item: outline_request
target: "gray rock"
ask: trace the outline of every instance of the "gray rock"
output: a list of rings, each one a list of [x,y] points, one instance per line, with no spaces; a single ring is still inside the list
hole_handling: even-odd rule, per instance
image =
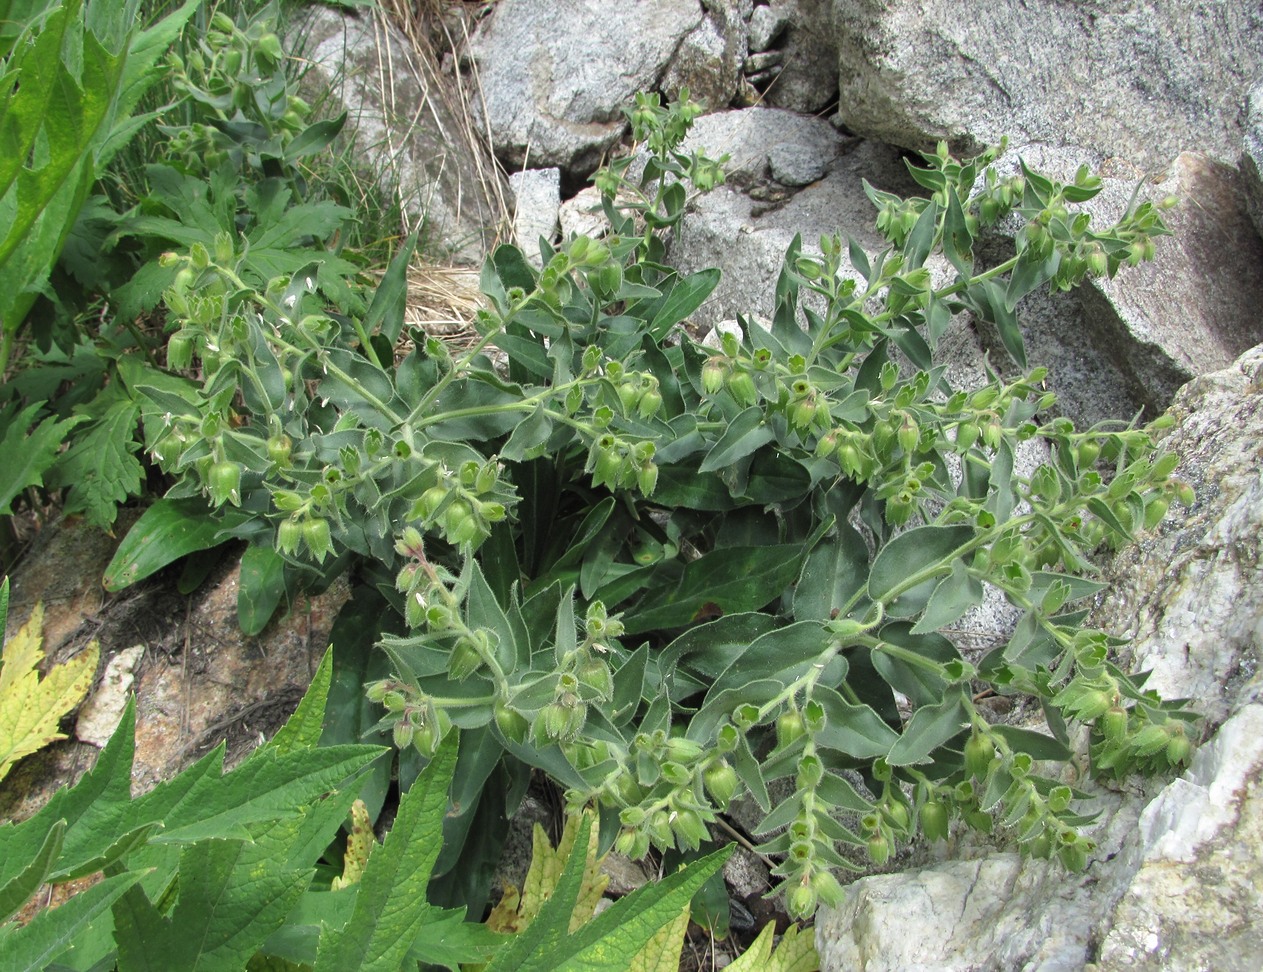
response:
[[[369,174],[398,195],[404,209],[415,221],[425,220],[432,240],[442,244],[458,262],[478,264],[494,240],[504,218],[504,183],[482,145],[464,123],[458,94],[430,60],[417,54],[410,42],[392,25],[318,6],[302,21],[303,57],[311,64],[309,80],[329,88],[332,111],[348,110],[348,131]]]
[[[797,143],[781,142],[772,146],[768,155],[769,168],[772,178],[783,185],[790,187],[803,187],[824,177],[829,162],[807,147]]]
[[[1258,79],[1263,63],[1263,8],[1254,0],[1228,0],[1210,5],[1192,0],[1137,2],[1018,0],[963,4],[950,0],[832,0],[839,52],[840,110],[850,130],[908,147],[924,148],[943,137],[968,146],[995,142],[1007,134],[1021,141],[1048,141],[1080,145],[1148,167],[1161,166],[1183,150],[1196,150],[1235,164],[1240,151],[1243,110],[1239,95]]]
[[[633,4],[612,4],[603,0],[500,0],[480,26],[469,46],[482,88],[485,119],[496,154],[510,170],[531,166],[559,166],[567,177],[582,177],[594,170],[600,158],[627,130],[622,109],[630,104],[636,91],[654,88],[684,37],[702,21],[702,9],[695,0],[646,0]]]
[[[771,106],[812,114],[819,113],[838,99],[838,80],[837,75],[838,53],[837,36],[833,26],[831,0],[793,0],[784,4],[791,22],[780,43],[784,57],[782,70],[767,90],[766,103]]]
[[[692,99],[704,105],[711,111],[721,110],[730,104],[738,92],[747,42],[747,25],[741,14],[740,4],[732,0],[712,0],[703,21],[684,37],[675,56],[662,79],[661,90],[674,100],[682,87],[687,87]]]
[[[1207,740],[1181,779],[1130,783],[1124,792],[1109,792],[1088,780],[1076,782],[1100,798],[1104,811],[1093,833],[1099,851],[1081,875],[1007,852],[957,845],[947,853],[978,855],[900,874],[864,878],[850,886],[844,907],[819,914],[816,928],[822,969],[1082,970],[1094,959],[1096,969],[1256,969],[1263,945],[1259,915],[1263,882],[1263,795],[1257,782],[1263,770],[1263,683],[1258,675],[1259,631],[1263,629],[1263,567],[1258,554],[1263,526],[1263,487],[1255,453],[1263,434],[1263,350],[1263,345],[1244,354],[1232,367],[1198,379],[1181,390],[1170,411],[1178,420],[1165,445],[1183,458],[1179,473],[1200,489],[1196,506],[1121,553],[1107,571],[1112,591],[1091,622],[1136,638],[1125,665],[1154,671],[1146,685],[1170,696],[1190,696],[1206,717]]]
[[[552,243],[556,234],[560,204],[560,170],[556,168],[524,170],[510,175],[507,180],[514,195],[513,230],[515,242],[535,266],[542,267],[539,243],[540,236]]]
[[[1081,425],[1130,415],[1144,407],[1151,416],[1165,408],[1178,388],[1192,377],[1220,369],[1263,338],[1263,321],[1256,310],[1263,305],[1263,246],[1244,209],[1240,172],[1199,155],[1185,152],[1162,174],[1143,185],[1141,198],[1159,200],[1172,193],[1182,203],[1164,215],[1174,235],[1156,239],[1156,259],[1138,267],[1123,267],[1114,279],[1094,280],[1067,294],[1033,293],[1018,306],[1030,362],[1050,367],[1050,387],[1059,394],[1061,411]],[[1084,207],[1098,226],[1109,226],[1124,212],[1140,176],[1131,166],[1097,165],[1099,158],[1086,151],[1037,147],[1016,151],[1004,160],[1015,169],[1019,153],[1035,168],[1068,180],[1083,161],[1106,177],[1103,191]],[[985,241],[979,251],[988,262],[1006,259],[1012,252],[1008,239]],[[1018,227],[1015,221],[1003,227],[1010,233]],[[994,335],[983,333],[994,344]]]
[[[1256,230],[1263,236],[1263,81],[1250,90],[1240,167],[1246,182],[1247,207]]]
[[[784,4],[779,4],[762,6],[754,8],[749,25],[749,50],[754,53],[768,51],[789,25],[789,18]]]

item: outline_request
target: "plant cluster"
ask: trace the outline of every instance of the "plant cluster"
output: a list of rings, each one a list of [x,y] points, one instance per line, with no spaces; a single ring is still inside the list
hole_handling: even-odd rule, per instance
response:
[[[161,261],[175,273],[163,296],[173,329],[166,372],[119,362],[143,418],[144,449],[176,484],[133,528],[111,570],[116,587],[225,536],[249,540],[254,582],[281,597],[290,577],[328,578],[357,562],[360,580],[394,605],[402,624],[382,624],[386,677],[366,677],[366,692],[401,751],[431,758],[459,728],[462,799],[445,832],[470,873],[486,873],[496,840],[470,837],[477,813],[506,809],[505,780],[538,766],[567,788],[570,804],[600,807],[602,840],[636,857],[656,846],[693,850],[710,840],[710,825],[739,793],[754,798],[795,918],[842,896],[833,868],[857,866],[848,845],[879,864],[918,832],[939,840],[953,825],[1003,829],[1028,853],[1081,868],[1092,849],[1080,792],[1058,780],[1056,764],[1070,758],[1068,722],[1089,725],[1098,772],[1161,771],[1187,762],[1191,715],[1110,660],[1117,639],[1085,625],[1094,551],[1158,524],[1171,502],[1192,499],[1147,427],[1118,421],[1082,430],[1055,416],[1043,369],[1027,369],[1016,306],[1037,287],[1065,288],[1148,257],[1164,228],[1157,205],[1134,199],[1116,226],[1098,227],[1077,207],[1100,189],[1086,169],[1065,184],[1026,169],[1003,181],[993,174],[996,151],[959,161],[942,146],[910,171],[927,195],[906,200],[868,187],[888,249],[876,255],[834,236],[810,254],[795,240],[786,255],[770,326],[746,320],[714,350],[697,344],[682,326],[716,287],[719,270],[682,275],[665,264],[667,242],[694,192],[722,181],[721,163],[682,147],[695,107],[642,96],[629,114],[645,150],[637,177],[626,159],[598,173],[609,233],[541,246],[539,271],[514,246],[500,246],[483,267],[477,344],[461,356],[421,330],[403,331],[404,251],[362,314],[339,303],[326,258],[264,278],[237,236],[195,241]],[[988,367],[980,388],[952,388],[936,348],[956,316],[994,327],[1019,371],[1008,377]],[[979,657],[962,655],[950,632],[992,589],[1023,613],[1010,639]],[[976,701],[985,692],[1028,698],[1043,711],[1047,732],[994,723]],[[1021,218],[1014,256],[984,270],[972,255],[979,233],[1010,215]],[[1014,469],[1019,444],[1040,438],[1051,458],[1027,476]],[[194,546],[157,542],[206,503]],[[936,283],[929,258],[940,251],[954,277]],[[792,794],[773,805],[769,783],[789,779]]]
[[[27,821],[0,826],[0,952],[7,972],[43,972],[47,969],[174,969],[398,972],[401,967],[484,968],[489,972],[590,968],[598,956],[607,966],[632,969],[660,931],[678,924],[695,889],[723,864],[721,851],[622,899],[599,916],[581,912],[578,898],[596,863],[581,850],[554,856],[546,900],[531,897],[531,915],[510,933],[465,920],[464,912],[430,905],[425,893],[439,850],[456,754],[455,739],[440,748],[401,801],[390,832],[378,845],[361,805],[352,809],[366,769],[384,750],[372,745],[320,746],[321,725],[332,676],[331,654],[327,654],[307,694],[283,729],[236,769],[223,773],[224,746],[142,796],[130,796],[135,713],[131,704],[93,769]],[[98,872],[102,878],[55,909],[41,910],[24,925],[10,919],[45,882],[62,882]],[[357,822],[340,871],[327,851],[349,811]],[[572,846],[587,848],[590,822],[583,820],[572,835]]]

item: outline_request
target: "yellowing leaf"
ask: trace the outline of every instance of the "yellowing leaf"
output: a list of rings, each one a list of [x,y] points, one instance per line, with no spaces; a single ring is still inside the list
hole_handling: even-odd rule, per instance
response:
[[[525,929],[538,914],[544,903],[552,896],[576,842],[581,816],[576,814],[569,817],[557,847],[553,848],[543,828],[537,823],[534,828],[532,858],[521,894],[514,887],[506,888],[502,898],[487,918],[486,925],[496,932],[516,933]],[[581,889],[570,919],[569,929],[572,933],[590,919],[609,882],[609,878],[600,871],[601,860],[596,857],[599,828],[592,826]]]
[[[99,656],[99,645],[94,641],[76,657],[52,669],[42,681],[39,677],[38,666],[43,659],[42,640],[43,607],[37,603],[30,619],[3,649],[3,665],[0,669],[0,781],[4,778],[13,764],[50,743],[67,737],[57,731],[59,720],[84,698],[94,678]]]
[[[628,967],[628,972],[678,972],[686,933],[690,916],[690,907],[686,905],[675,920],[661,928],[633,959]]]
[[[352,828],[347,840],[344,856],[344,868],[343,875],[332,880],[331,888],[335,891],[359,883],[370,854],[376,845],[376,839],[366,805],[362,800],[356,798],[351,807]]]
[[[764,926],[758,937],[740,957],[726,967],[727,972],[816,972],[819,968],[819,958],[814,945],[814,936],[810,933],[804,933],[798,925],[791,926],[782,937],[779,946],[773,949],[775,929],[774,923]]]

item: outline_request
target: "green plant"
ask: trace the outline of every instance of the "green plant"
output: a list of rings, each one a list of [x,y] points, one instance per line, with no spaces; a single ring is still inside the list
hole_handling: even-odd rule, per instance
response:
[[[705,190],[723,179],[719,162],[679,148],[696,108],[642,96],[630,113],[637,139],[649,144],[643,175],[632,185],[627,161],[597,174],[611,232],[545,249],[539,272],[514,247],[499,247],[484,266],[478,344],[460,357],[419,330],[399,361],[403,265],[397,261],[363,319],[331,314],[314,275],[300,272],[254,284],[240,252],[196,247],[172,259],[180,270],[166,297],[186,374],[146,375],[129,386],[142,408],[146,451],[178,481],[163,504],[210,503],[222,536],[240,537],[321,583],[357,560],[361,578],[394,603],[407,628],[381,638],[392,672],[366,686],[398,748],[428,758],[460,727],[462,803],[445,832],[456,855],[467,837],[496,767],[539,766],[567,788],[571,804],[602,807],[602,839],[637,857],[654,845],[690,849],[710,840],[709,823],[742,791],[757,800],[794,917],[842,895],[832,868],[854,866],[857,852],[880,864],[919,831],[939,839],[954,820],[984,831],[999,823],[1026,852],[1081,867],[1092,848],[1078,791],[1057,781],[1056,764],[1069,758],[1067,719],[1090,725],[1098,772],[1161,771],[1187,761],[1189,714],[1110,661],[1117,639],[1084,625],[1094,549],[1155,525],[1188,491],[1147,429],[1120,422],[1081,431],[1056,417],[1039,368],[966,390],[949,386],[935,348],[957,313],[994,326],[1018,367],[1027,368],[1016,305],[1038,286],[1065,288],[1146,258],[1164,229],[1158,206],[1135,200],[1117,225],[1100,229],[1075,208],[1100,188],[1085,169],[1066,185],[1028,170],[1002,181],[991,166],[997,151],[960,162],[942,146],[911,172],[928,194],[906,200],[869,188],[889,248],[878,255],[827,236],[814,256],[790,245],[768,330],[747,321],[715,351],[696,344],[678,327],[714,290],[720,271],[681,275],[664,264],[666,238],[685,213],[690,186]],[[949,631],[990,587],[1023,612],[1008,644],[969,660]],[[980,690],[1028,698],[1046,715],[1047,733],[993,723],[974,702]],[[982,270],[972,254],[980,230],[1013,212],[1024,220],[1012,258]],[[1027,476],[1014,473],[1015,448],[1035,436],[1048,441],[1052,459]],[[141,529],[111,569],[117,578],[159,558]],[[940,250],[956,275],[936,286],[926,260]],[[786,777],[794,792],[774,807],[767,784]],[[507,355],[507,374],[486,355],[493,346]]]
[[[693,890],[723,863],[722,853],[624,899],[563,943],[556,940],[573,908],[588,855],[573,853],[527,933],[513,937],[498,934],[426,901],[426,887],[438,852],[457,749],[453,734],[401,800],[391,830],[374,852],[356,859],[358,873],[347,883],[319,861],[348,814],[365,770],[383,751],[375,746],[317,747],[332,670],[330,651],[294,715],[276,736],[230,773],[222,774],[223,746],[142,797],[129,794],[135,712],[132,704],[92,770],[74,786],[61,789],[32,819],[0,827],[0,950],[7,970],[142,968],[370,970],[388,972],[425,965],[457,969],[461,963],[491,961],[495,970],[534,969],[547,962],[562,968],[592,968],[591,956],[603,955],[609,969],[633,955],[686,904]],[[46,882],[61,882],[103,871],[102,879],[55,909],[41,911],[24,925],[8,920]],[[587,846],[585,822],[579,846]]]

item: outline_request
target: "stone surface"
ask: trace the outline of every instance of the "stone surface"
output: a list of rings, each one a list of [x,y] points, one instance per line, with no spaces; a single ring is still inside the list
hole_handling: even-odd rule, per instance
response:
[[[627,130],[623,109],[632,103],[634,93],[655,87],[685,35],[702,21],[702,7],[693,0],[647,0],[632,4],[612,4],[602,0],[500,0],[480,26],[469,47],[482,89],[479,123],[485,122],[497,155],[510,171],[530,166],[559,166],[571,179],[585,176],[595,169],[601,157]]]
[[[772,178],[786,187],[803,187],[823,177],[827,171],[828,159],[821,156],[810,148],[796,143],[781,142],[772,146],[768,154],[769,171]]]
[[[1246,184],[1247,208],[1256,230],[1263,237],[1263,81],[1259,81],[1250,92],[1248,100],[1247,117],[1244,133],[1240,166]]]
[[[438,244],[460,263],[479,264],[496,237],[504,217],[504,185],[485,149],[468,128],[456,92],[429,59],[419,54],[397,29],[367,13],[358,16],[317,5],[302,22],[304,45],[302,55],[311,65],[311,80],[329,86],[332,111],[348,110],[347,131],[369,174],[397,193],[405,212],[414,220],[425,220],[430,243]]]
[[[1263,7],[1254,0],[1228,0],[1211,4],[1190,0],[1081,0],[1003,0],[965,5],[951,0],[832,0],[839,54],[840,110],[850,130],[908,147],[925,148],[941,137],[968,144],[993,143],[1006,134],[1020,141],[1046,141],[1082,145],[1151,168],[1163,165],[1183,150],[1197,150],[1235,164],[1240,151],[1243,114],[1242,96],[1263,70]]]
[[[702,22],[684,37],[661,82],[662,92],[674,101],[683,86],[688,88],[690,97],[714,112],[728,106],[737,94],[747,47],[747,27],[739,0],[711,0]]]
[[[59,662],[96,638],[108,673],[115,657],[133,658],[138,640],[146,649],[131,669],[136,703],[136,749],[132,783],[139,793],[177,774],[221,741],[227,741],[226,765],[232,766],[274,733],[295,708],[328,644],[333,620],[349,593],[345,580],[338,580],[319,596],[299,600],[288,613],[282,610],[257,638],[243,637],[237,622],[238,560],[228,554],[198,590],[187,598],[175,593],[175,572],[158,575],[111,596],[103,593],[100,580],[119,540],[134,521],[135,513],[123,512],[114,539],[81,521],[63,520],[42,529],[32,549],[13,572],[9,625],[23,624],[37,600],[45,603],[45,647],[51,662]],[[98,752],[95,737],[91,744],[72,740],[60,741],[17,763],[0,788],[0,819],[21,820],[37,810],[59,786],[73,782],[94,763]],[[109,681],[108,674],[91,689],[90,698],[99,694]]]
[[[763,52],[769,50],[789,25],[790,20],[784,3],[754,7],[749,25],[749,50],[753,53]]]
[[[1263,879],[1263,684],[1257,667],[1263,642],[1263,570],[1259,555],[1263,510],[1258,445],[1263,439],[1263,350],[1253,348],[1227,369],[1199,378],[1180,391],[1170,411],[1178,420],[1165,445],[1183,458],[1177,473],[1199,488],[1197,504],[1119,554],[1106,573],[1112,590],[1091,621],[1136,639],[1124,661],[1128,668],[1154,670],[1146,686],[1171,696],[1190,697],[1205,716],[1204,742],[1185,775],[1173,781],[1131,781],[1123,791],[1108,791],[1089,779],[1075,782],[1099,798],[1102,815],[1092,831],[1099,850],[1081,875],[974,842],[953,845],[942,851],[954,859],[900,874],[864,878],[852,884],[844,907],[818,916],[817,941],[824,970],[978,969],[1117,970],[1256,969],[1263,946],[1259,919]]]
[[[766,91],[765,103],[772,106],[812,114],[821,112],[838,99],[837,69],[838,57],[837,36],[833,26],[832,0],[783,0],[782,5],[790,24],[776,45],[783,55],[781,71]]]
[[[507,178],[514,198],[513,221],[513,233],[516,244],[536,267],[542,266],[539,242],[540,237],[552,243],[557,230],[560,205],[560,170],[556,168],[526,170],[512,174]]]

